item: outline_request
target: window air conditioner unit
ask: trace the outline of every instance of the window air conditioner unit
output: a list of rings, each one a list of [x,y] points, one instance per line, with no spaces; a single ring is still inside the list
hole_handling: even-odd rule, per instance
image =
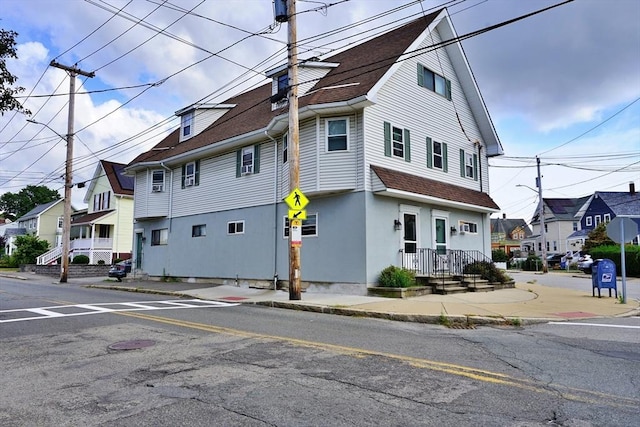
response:
[[[463,233],[469,232],[469,224],[460,224],[459,227],[459,233],[461,234],[465,234]]]
[[[243,165],[241,169],[241,174],[244,175],[251,174],[252,172],[252,165]]]
[[[155,184],[153,185],[152,186],[152,192],[162,192],[163,190],[163,185],[161,184]]]
[[[185,180],[185,187],[194,186],[195,182],[195,178],[193,177],[186,177]]]

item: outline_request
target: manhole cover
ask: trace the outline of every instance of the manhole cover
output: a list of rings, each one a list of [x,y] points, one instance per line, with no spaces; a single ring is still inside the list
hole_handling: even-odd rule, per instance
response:
[[[151,340],[131,340],[129,341],[125,341],[117,342],[108,346],[109,350],[135,350],[144,348],[149,347],[155,345],[155,341]]]

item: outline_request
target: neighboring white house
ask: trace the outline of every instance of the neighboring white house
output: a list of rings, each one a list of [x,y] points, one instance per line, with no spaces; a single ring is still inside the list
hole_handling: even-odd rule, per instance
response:
[[[27,233],[25,228],[20,228],[16,222],[8,222],[0,225],[0,236],[4,237],[4,246],[3,251],[0,251],[0,255],[11,256],[16,249],[15,243],[17,236],[24,235]]]
[[[456,34],[444,8],[326,59],[311,58],[299,65],[300,189],[310,201],[302,225],[302,284],[316,290],[330,285],[350,293],[365,293],[367,287],[376,283],[380,271],[393,264],[429,274],[436,266],[453,269],[459,254],[491,257],[490,214],[500,210],[489,195],[488,158],[504,153],[459,42],[436,49],[430,48],[444,40],[455,40]],[[134,256],[137,267],[151,276],[169,276],[260,285],[288,278],[289,223],[288,208],[282,200],[290,193],[289,174],[291,155],[288,130],[287,69],[285,65],[266,73],[273,81],[217,104],[196,104],[178,111],[182,125],[153,148],[132,161],[125,170],[135,178],[134,207]]]

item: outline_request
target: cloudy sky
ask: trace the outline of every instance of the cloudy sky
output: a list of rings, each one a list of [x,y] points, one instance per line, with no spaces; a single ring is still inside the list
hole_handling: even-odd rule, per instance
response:
[[[264,82],[264,72],[286,61],[287,26],[274,23],[271,0],[3,0],[0,28],[18,32],[17,45],[19,59],[6,62],[29,98],[20,98],[33,113],[32,118],[51,128],[25,122],[25,116],[9,112],[0,117],[0,192],[16,192],[28,184],[44,184],[61,191],[66,143],[57,134],[66,135],[69,83],[64,71],[48,66],[52,60],[96,73],[94,78],[78,77],[75,116],[74,183],[91,178],[99,158],[125,163],[160,140],[170,130],[178,126],[174,112],[192,103],[222,101],[239,91]],[[536,207],[536,193],[517,184],[535,187],[535,155],[541,156],[544,197],[579,197],[599,191],[626,191],[631,180],[640,190],[640,0],[577,0],[464,41],[464,48],[506,154],[490,161],[490,194],[509,217],[530,219]],[[297,1],[300,57],[322,57],[446,4],[460,36],[559,3],[563,0],[420,0],[324,0],[332,6],[323,9],[324,1]],[[74,189],[73,206],[83,207],[84,190]]]

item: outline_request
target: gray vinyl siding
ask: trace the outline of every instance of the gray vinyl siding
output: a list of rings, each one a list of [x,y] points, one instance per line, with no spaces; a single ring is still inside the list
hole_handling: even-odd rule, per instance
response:
[[[318,185],[318,155],[316,118],[301,122],[299,129],[300,167],[300,173],[299,177],[300,183],[300,189],[304,192],[310,192],[317,191]],[[291,159],[291,151],[289,156]]]
[[[199,185],[185,188],[181,187],[181,165],[173,169],[174,175],[172,184],[173,200],[172,217],[176,217],[235,209],[243,207],[268,204],[274,202],[274,142],[260,144],[260,172],[243,176],[236,177],[236,151],[228,152],[219,156],[200,160],[200,174]]]
[[[446,51],[439,49],[402,62],[398,69],[378,91],[377,104],[366,108],[364,112],[364,139],[366,146],[366,164],[374,164],[429,178],[448,182],[463,187],[480,190],[480,180],[462,178],[459,173],[460,149],[477,153],[477,149],[472,142],[477,140],[482,142],[479,130]],[[406,163],[404,159],[385,156],[383,126],[385,121],[397,127],[411,130],[411,161]],[[452,81],[452,101],[428,89],[418,86],[417,79],[417,62]],[[448,172],[427,168],[427,158],[426,137],[448,144]],[[488,192],[487,160],[484,151],[479,160],[484,192]],[[426,47],[441,40],[436,30],[433,40],[428,36],[419,47]],[[456,110],[462,124],[462,129],[456,117]],[[370,180],[365,187],[370,190]]]
[[[204,109],[198,109],[195,111],[193,123],[194,130],[193,135],[197,135],[226,113],[230,109],[210,108]]]
[[[134,218],[159,217],[164,217],[169,215],[169,191],[170,173],[165,170],[165,191],[155,193],[151,191],[151,170],[144,170],[136,173],[135,177],[134,192]]]
[[[336,190],[355,189],[357,184],[357,178],[359,166],[357,154],[360,142],[358,141],[357,124],[356,116],[353,115],[349,116],[324,117],[319,119],[318,126],[319,175],[318,184],[318,190],[323,191]],[[348,119],[348,151],[335,151],[331,152],[327,151],[326,120],[331,118]]]

